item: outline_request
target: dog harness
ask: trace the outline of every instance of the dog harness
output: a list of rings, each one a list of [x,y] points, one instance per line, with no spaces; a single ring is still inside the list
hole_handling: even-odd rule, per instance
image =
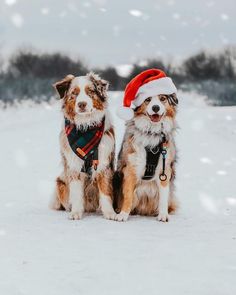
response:
[[[145,147],[146,153],[146,167],[144,175],[142,178],[144,180],[150,180],[154,177],[158,163],[159,163],[160,156],[162,156],[162,171],[160,175],[159,174],[159,178],[161,181],[165,181],[167,179],[167,175],[165,173],[165,164],[167,152],[167,142],[165,134],[161,131],[161,139],[160,143],[156,146],[155,147],[151,147],[149,146]]]
[[[75,124],[71,123],[68,119],[65,118],[65,130],[69,144],[74,153],[80,158],[84,161],[83,167],[82,167],[81,171],[91,176],[92,172],[92,166],[96,171],[98,163],[98,148],[102,137],[104,132],[105,118],[103,118],[102,122],[95,126],[90,127],[86,129],[78,129]]]

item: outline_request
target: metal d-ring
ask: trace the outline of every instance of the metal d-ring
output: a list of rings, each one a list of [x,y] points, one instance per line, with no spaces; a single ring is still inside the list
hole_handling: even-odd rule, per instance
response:
[[[164,173],[163,173],[159,175],[159,179],[162,181],[166,181],[167,179],[167,175]]]

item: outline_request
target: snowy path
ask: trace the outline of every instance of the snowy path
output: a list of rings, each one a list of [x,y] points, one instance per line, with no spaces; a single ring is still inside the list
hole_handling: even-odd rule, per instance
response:
[[[99,294],[104,295],[127,294],[154,295],[158,294],[193,295],[236,295],[236,181],[235,177],[236,163],[236,108],[213,108],[201,103],[195,95],[182,94],[179,115],[180,130],[178,136],[179,157],[177,194],[181,203],[181,209],[167,224],[159,223],[153,218],[133,217],[126,223],[119,223],[105,220],[100,216],[86,216],[80,221],[68,221],[66,213],[50,211],[47,206],[53,187],[54,178],[60,170],[59,160],[58,134],[60,126],[59,104],[35,106],[31,107],[25,105],[0,111],[0,130],[1,134],[0,161],[1,165],[0,172],[1,181],[0,192],[0,295],[20,295],[25,294],[43,295],[75,295]],[[119,143],[122,137],[123,124],[116,118],[116,124]],[[120,97],[121,93],[114,93],[111,99],[116,103]]]

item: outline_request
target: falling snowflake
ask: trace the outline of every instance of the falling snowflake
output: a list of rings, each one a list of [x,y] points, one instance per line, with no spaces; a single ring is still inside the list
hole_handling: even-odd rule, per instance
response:
[[[44,15],[48,15],[50,10],[48,9],[50,8],[45,7],[41,9],[41,13]]]
[[[112,29],[113,29],[113,32],[114,36],[119,36],[120,35],[121,27],[118,25],[114,25]]]
[[[140,17],[144,14],[139,10],[129,10],[129,12],[132,16],[139,17]]]
[[[6,235],[6,231],[4,229],[0,229],[0,236],[5,236]]]
[[[163,35],[160,35],[160,40],[165,41],[166,41],[167,38]]]
[[[67,14],[67,12],[65,11],[61,11],[59,14],[60,19],[61,18],[64,18]]]
[[[172,6],[175,5],[175,1],[173,0],[169,0],[167,3],[168,6]]]
[[[128,77],[130,74],[133,68],[133,65],[131,64],[124,64],[122,65],[118,65],[116,68],[117,72],[120,77]]]
[[[81,32],[82,36],[87,36],[88,35],[88,31],[86,30],[82,30]]]
[[[16,4],[17,0],[5,0],[6,5],[12,6],[12,5]]]
[[[218,169],[217,174],[222,176],[227,175],[227,172],[224,170],[219,170]]]
[[[175,12],[172,16],[175,20],[179,20],[180,18],[180,14],[176,13]]]
[[[200,161],[205,164],[212,164],[212,160],[210,158],[206,157],[202,157],[201,159],[200,157]]]
[[[218,202],[215,201],[213,197],[208,195],[209,194],[203,193],[199,193],[199,199],[204,209],[211,213],[216,214],[217,214],[219,210],[219,206]]]
[[[227,14],[223,13],[222,13],[220,17],[221,17],[222,21],[228,21],[229,17]]]
[[[18,13],[14,13],[11,17],[11,20],[14,25],[18,28],[22,27],[22,26],[24,22],[24,20],[22,16],[20,16],[22,15]]]
[[[91,3],[89,2],[85,2],[84,1],[83,6],[87,8],[91,7]]]
[[[106,12],[107,10],[107,9],[103,7],[99,9],[101,12]]]

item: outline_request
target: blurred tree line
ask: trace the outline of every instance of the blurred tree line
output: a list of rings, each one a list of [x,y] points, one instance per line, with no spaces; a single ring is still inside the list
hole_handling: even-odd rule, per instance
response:
[[[23,99],[32,99],[36,101],[48,100],[54,95],[54,91],[51,85],[56,81],[68,74],[83,75],[90,71],[94,71],[110,82],[110,90],[124,90],[126,84],[136,75],[142,71],[149,68],[159,68],[164,70],[168,76],[172,77],[178,88],[189,91],[197,91],[208,96],[209,100],[214,104],[221,105],[231,105],[236,104],[236,48],[225,48],[221,53],[208,53],[203,51],[184,60],[180,65],[176,66],[170,63],[165,63],[161,60],[157,59],[150,59],[143,63],[134,63],[131,68],[131,71],[124,77],[119,76],[117,69],[111,66],[104,68],[90,68],[80,59],[75,60],[66,55],[61,53],[41,54],[31,50],[19,50],[11,56],[5,68],[2,58],[0,56],[0,100],[7,102]]]

